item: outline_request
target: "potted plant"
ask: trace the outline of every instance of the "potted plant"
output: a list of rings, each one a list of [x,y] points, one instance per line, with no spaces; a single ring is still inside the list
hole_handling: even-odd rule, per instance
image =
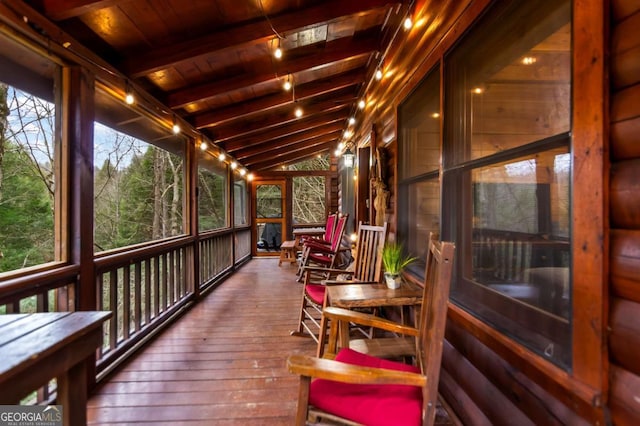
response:
[[[395,289],[399,288],[401,281],[401,273],[405,267],[417,259],[416,257],[412,257],[404,254],[402,245],[395,242],[385,244],[382,254],[382,259],[385,272],[384,273],[386,284],[390,289]]]

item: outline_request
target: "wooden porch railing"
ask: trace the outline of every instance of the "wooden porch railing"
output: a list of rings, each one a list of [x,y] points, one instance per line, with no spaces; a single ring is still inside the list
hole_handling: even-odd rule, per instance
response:
[[[96,309],[113,312],[111,319],[105,323],[103,343],[98,351],[96,369],[98,376],[110,370],[121,357],[168,322],[178,312],[195,299],[196,289],[201,290],[213,285],[236,266],[248,259],[251,253],[251,229],[225,230],[196,238],[186,237],[152,244],[98,256],[94,261],[97,294]],[[54,265],[49,269],[11,279],[0,284],[0,314],[65,311],[75,311],[79,269],[78,265]],[[55,391],[55,380],[47,386],[30,395],[24,403],[37,403],[49,401]],[[198,255],[197,263],[195,258],[196,246]]]

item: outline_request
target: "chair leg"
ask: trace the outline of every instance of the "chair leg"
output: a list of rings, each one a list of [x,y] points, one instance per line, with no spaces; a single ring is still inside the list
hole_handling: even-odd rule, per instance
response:
[[[307,424],[308,410],[309,393],[309,389],[311,378],[307,376],[300,376],[300,382],[298,400],[298,404],[295,424],[298,426],[303,426]]]
[[[308,334],[304,332],[304,328],[303,324],[305,319],[307,306],[307,299],[303,288],[301,306],[299,317],[298,326],[297,330],[291,331],[289,335],[296,336],[303,336],[307,338]]]

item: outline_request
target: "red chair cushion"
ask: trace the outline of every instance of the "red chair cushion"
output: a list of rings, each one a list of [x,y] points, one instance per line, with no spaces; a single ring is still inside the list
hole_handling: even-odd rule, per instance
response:
[[[356,422],[371,426],[410,425],[420,425],[422,412],[422,389],[418,387],[405,385],[369,385],[351,384],[321,379],[312,380],[310,388],[310,404],[322,410]],[[414,372],[420,372],[418,368],[406,364],[377,358],[348,349],[341,349],[335,359],[345,363],[356,365]]]
[[[318,305],[322,305],[324,302],[326,288],[324,285],[312,284],[308,284],[304,287],[306,292],[309,297],[313,301]]]
[[[332,257],[327,256],[319,254],[320,253],[310,253],[309,255],[309,259],[316,263],[328,265],[332,263]]]

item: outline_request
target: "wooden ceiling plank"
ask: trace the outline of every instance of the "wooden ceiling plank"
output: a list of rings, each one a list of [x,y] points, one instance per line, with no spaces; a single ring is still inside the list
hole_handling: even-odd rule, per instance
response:
[[[206,36],[170,45],[148,52],[140,54],[123,62],[120,68],[132,78],[140,77],[169,67],[174,64],[204,55],[208,55],[230,49],[237,49],[240,45],[265,43],[274,38],[274,32],[265,19],[257,22],[250,22],[231,28],[226,28]],[[320,23],[382,7],[393,3],[388,0],[332,0],[293,12],[270,18],[271,24],[282,34]],[[47,0],[55,4],[56,0]],[[78,2],[82,0],[66,0]]]
[[[331,63],[337,62],[373,52],[380,48],[379,40],[375,37],[362,40],[354,40],[348,37],[348,40],[341,39],[326,44],[324,48],[318,54],[308,54],[299,58],[284,60],[279,64],[278,69],[285,70],[282,74],[299,72]],[[269,71],[250,75],[243,75],[227,79],[217,80],[202,84],[190,86],[186,88],[169,93],[165,102],[170,108],[174,109],[218,95],[276,79],[275,73],[270,69]],[[307,46],[301,49],[309,50]]]
[[[41,9],[46,16],[53,21],[59,21],[79,16],[88,12],[114,6],[125,1],[126,0],[41,0]]]
[[[326,134],[328,133],[301,141],[297,141],[286,146],[273,148],[267,151],[263,150],[257,152],[253,155],[246,157],[242,160],[242,164],[247,168],[259,163],[266,162],[265,158],[276,158],[281,156],[321,145],[328,143],[332,143],[338,140],[340,136],[340,132],[333,132]],[[268,157],[264,154],[269,153]]]
[[[196,128],[200,129],[217,126],[232,119],[240,119],[254,113],[291,104],[292,102],[292,96],[288,93],[283,92],[276,94],[261,98],[255,101],[236,104],[226,107],[193,115],[188,119]],[[296,87],[296,98],[300,101],[327,94],[333,93],[342,89],[363,83],[366,76],[365,70],[361,68],[356,70],[301,85]]]
[[[342,111],[333,113],[313,116],[304,119],[300,119],[297,123],[274,129],[249,137],[242,137],[235,140],[224,142],[220,144],[225,150],[231,153],[245,147],[267,142],[271,140],[289,135],[306,131],[321,126],[337,122],[339,126],[345,126],[343,121],[347,119],[348,115]]]
[[[326,144],[291,153],[280,157],[271,159],[262,163],[258,163],[249,169],[255,171],[260,171],[272,169],[272,168],[290,163],[298,162],[330,150],[333,146],[335,142],[327,142]]]
[[[343,128],[334,123],[319,127],[303,132],[272,140],[263,144],[249,146],[234,153],[235,158],[242,161],[245,165],[245,160],[251,157],[260,157],[258,161],[265,161],[265,158],[271,157],[272,152],[281,151],[285,152],[295,146],[304,143],[311,143],[315,140],[322,138],[336,140],[341,136]]]
[[[246,122],[244,127],[240,125],[216,130],[214,139],[216,143],[225,142],[230,139],[244,137],[258,132],[292,124],[301,119],[295,116],[292,111],[288,110],[283,114],[268,114],[263,121]],[[334,112],[351,106],[351,104],[345,102],[337,103],[334,101],[328,101],[308,106],[304,106],[304,114],[308,116],[325,112]]]

